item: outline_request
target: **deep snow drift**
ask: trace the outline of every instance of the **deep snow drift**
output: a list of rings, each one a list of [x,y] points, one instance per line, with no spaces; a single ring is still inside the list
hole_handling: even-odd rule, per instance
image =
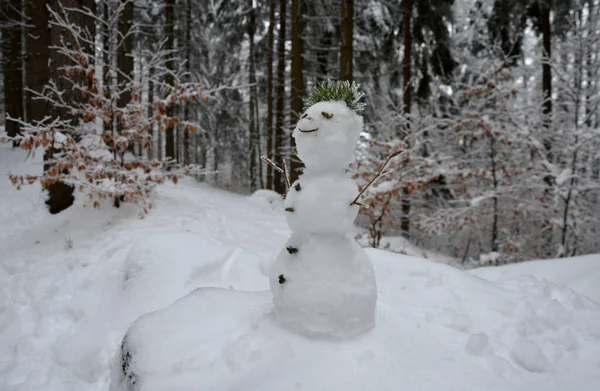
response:
[[[148,314],[135,323],[127,335],[127,347],[133,358],[127,362],[127,377],[122,375],[122,363],[117,359],[115,363],[113,390],[126,390],[131,376],[139,390],[186,390],[199,389],[222,390],[430,390],[597,390],[600,383],[600,333],[597,329],[600,319],[600,310],[597,304],[568,289],[541,282],[532,277],[523,277],[498,286],[445,265],[377,250],[367,250],[375,264],[379,288],[379,298],[376,328],[348,342],[304,338],[278,327],[271,313],[271,298],[269,292],[250,293],[224,289],[200,288],[164,310]]]
[[[141,329],[137,367],[153,370],[139,375],[146,389],[179,390],[485,390],[600,390],[600,306],[590,300],[595,294],[586,287],[600,286],[600,256],[592,256],[479,270],[467,273],[435,262],[374,250],[366,251],[375,266],[379,298],[376,327],[356,340],[341,342],[306,339],[283,330],[272,323],[268,275],[272,262],[289,237],[281,200],[266,191],[247,198],[185,181],[180,185],[161,187],[151,214],[141,221],[134,206],[116,210],[105,204],[100,211],[77,206],[57,216],[47,216],[37,185],[17,193],[7,181],[0,182],[0,391],[54,391],[108,390],[110,369],[124,334],[139,316],[177,303],[172,308],[148,315],[157,330]],[[0,174],[40,168],[39,159],[25,164],[24,154],[0,144]],[[153,345],[144,339],[153,334]],[[159,329],[170,333],[154,335]],[[181,339],[172,332],[179,329]]]

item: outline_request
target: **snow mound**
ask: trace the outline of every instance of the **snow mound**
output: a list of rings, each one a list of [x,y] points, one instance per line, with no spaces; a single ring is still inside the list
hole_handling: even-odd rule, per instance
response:
[[[600,303],[600,255],[595,254],[576,257],[548,260],[529,261],[507,265],[500,268],[494,267],[490,267],[473,269],[469,272],[488,280],[501,283],[507,280],[522,276],[533,276],[558,285],[567,286],[599,303]]]
[[[391,390],[474,390],[513,391],[539,389],[593,391],[600,387],[600,332],[596,329],[600,321],[600,305],[568,289],[531,278],[519,278],[497,285],[444,265],[370,249],[368,253],[374,264],[379,286],[376,327],[364,334],[343,342],[303,337],[280,328],[272,312],[270,292],[242,292],[233,290],[208,288],[198,289],[169,307],[143,316],[131,326],[113,364],[111,391],[136,389],[141,391],[209,389],[214,390]]]
[[[272,190],[264,189],[259,189],[252,193],[249,199],[257,200],[264,203],[270,205],[273,210],[278,210],[282,209],[283,205],[283,201],[282,196],[278,193]]]

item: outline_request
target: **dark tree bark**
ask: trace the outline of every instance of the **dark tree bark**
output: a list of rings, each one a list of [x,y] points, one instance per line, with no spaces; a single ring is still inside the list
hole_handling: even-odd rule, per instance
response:
[[[44,87],[49,82],[49,58],[50,54],[49,50],[50,42],[49,13],[47,9],[45,0],[26,0],[26,13],[28,24],[26,39],[27,54],[26,61],[26,86],[37,93],[41,93]],[[41,99],[34,99],[35,94],[31,92],[26,92],[27,120],[32,123],[40,121],[48,114],[48,105],[46,101]],[[49,163],[53,156],[53,152],[49,147],[44,154],[44,161],[43,170],[48,171],[51,167]],[[48,205],[51,213],[57,213],[61,210],[59,205]],[[45,187],[52,194],[53,188]],[[66,201],[64,208],[68,207],[70,204]]]
[[[47,9],[45,0],[26,0],[26,13],[28,24],[26,35],[26,42],[27,54],[25,66],[26,72],[26,87],[40,94],[49,80],[49,65],[48,65],[50,53],[49,47],[50,43],[49,13]],[[26,92],[27,120],[33,122],[42,120],[48,113],[46,101],[39,99],[34,99],[34,95],[30,92]]]
[[[172,73],[175,67],[174,64],[173,53],[175,41],[174,26],[174,14],[175,0],[165,0],[165,32],[166,42],[165,49],[168,53],[169,58],[166,63],[167,73],[165,80],[166,84],[173,87],[174,85],[174,78]],[[166,128],[166,135],[165,133],[166,141],[165,152],[166,158],[176,161],[175,144],[175,134],[173,125]],[[174,109],[171,105],[167,110],[167,116],[172,117],[174,113]]]
[[[256,11],[253,5],[253,0],[248,0],[247,5],[250,10],[247,32],[249,39],[249,59],[248,57],[249,71],[250,96],[249,103],[249,158],[250,180],[250,187],[251,191],[255,191],[258,187],[258,154],[259,138],[256,115],[257,106],[255,58],[254,38],[256,26]]]
[[[124,5],[123,12],[119,15],[118,26],[118,33],[117,42],[119,45],[117,49],[117,80],[119,95],[117,102],[117,106],[121,109],[126,107],[130,102],[132,98],[132,94],[131,87],[134,76],[134,60],[133,56],[134,40],[134,35],[131,30],[132,30],[134,14],[134,6],[133,1],[127,0],[120,0]],[[128,146],[128,150],[133,153],[134,151],[134,142]],[[119,122],[118,127],[119,133],[123,131],[123,124]]]
[[[324,81],[328,79],[329,71],[329,58],[330,48],[333,42],[333,34],[329,31],[326,30],[320,35],[318,47],[315,51],[317,60],[317,66],[318,72],[316,76],[317,83]]]
[[[493,201],[493,213],[492,227],[491,250],[493,252],[498,252],[498,221],[499,215],[498,202],[498,198],[495,194],[492,199]],[[498,189],[499,183],[497,172],[496,153],[495,140],[492,135],[490,138],[490,151],[491,167],[492,177],[493,183],[494,193],[496,193]]]
[[[153,106],[154,98],[154,94],[153,69],[149,67],[148,72],[148,99],[147,114],[150,119],[154,116]],[[148,151],[148,159],[153,159],[157,153],[154,151],[154,143],[152,143],[151,147]],[[154,125],[150,130],[151,137],[152,137],[154,141]]]
[[[192,51],[191,47],[192,43],[191,32],[193,27],[192,24],[192,0],[186,0],[186,21],[185,42],[186,54],[185,52],[186,60],[186,71],[190,79],[191,77],[191,69]],[[191,163],[190,154],[190,132],[184,128],[183,131],[183,164],[187,165]],[[186,103],[184,107],[184,121],[190,121],[190,115],[189,104]]]
[[[542,77],[542,84],[544,100],[543,110],[545,125],[547,128],[550,123],[550,118],[552,111],[552,101],[551,96],[552,92],[551,73],[551,68],[550,64],[551,58],[550,13],[550,9],[547,7],[542,7],[540,11],[542,33],[543,37],[543,54]],[[546,138],[545,147],[549,153],[551,148],[550,139]]]
[[[274,34],[275,16],[276,0],[270,0],[269,18],[268,39],[267,64],[267,114],[266,137],[266,155],[271,158],[274,156],[273,145],[274,132],[273,125],[273,76],[274,42]],[[267,165],[267,176],[266,185],[267,189],[274,190],[274,183],[273,168],[269,165]]]
[[[340,6],[341,13],[340,36],[340,80],[353,81],[353,38],[354,16],[354,0],[341,0],[341,8]]]
[[[131,32],[134,14],[134,7],[133,2],[126,0],[120,0],[126,4],[123,11],[119,17],[118,27],[119,33],[118,42],[121,43],[117,52],[117,60],[118,74],[117,78],[120,90],[122,91],[119,96],[118,105],[121,108],[126,106],[131,100],[131,90],[128,88],[124,89],[125,85],[130,84],[133,79],[134,60],[133,58],[134,36]]]
[[[277,95],[276,110],[275,135],[274,156],[274,161],[278,164],[282,163],[282,150],[284,139],[284,125],[285,115],[284,111],[285,91],[285,52],[286,30],[286,6],[287,0],[280,0],[279,28],[278,43],[278,55],[277,74],[276,91]],[[285,182],[281,173],[276,170],[274,172],[274,190],[281,194],[285,194]]]
[[[413,0],[403,0],[403,25],[404,29],[403,34],[404,44],[403,73],[403,111],[408,121],[410,121],[412,90],[411,82],[412,50],[412,18]],[[400,227],[402,236],[408,239],[410,236],[410,218],[409,218],[411,206],[409,198],[410,194],[408,186],[404,185],[402,189],[401,212],[401,220]],[[406,135],[408,135],[410,123],[407,124]]]
[[[405,115],[410,115],[411,109],[412,91],[411,80],[412,76],[411,72],[412,68],[412,32],[411,28],[412,24],[412,18],[413,0],[403,0],[403,28],[404,57],[402,62],[403,76],[403,111]]]
[[[63,91],[63,99],[74,104],[83,102],[87,99],[83,94],[73,88],[73,81],[84,85],[87,83],[85,75],[78,76],[73,74],[68,81],[64,76],[62,68],[73,64],[71,59],[55,50],[51,50],[49,55],[50,61],[49,73],[54,80],[59,90]],[[51,214],[56,214],[70,207],[74,201],[74,187],[59,181],[47,185],[48,197],[46,203]],[[96,29],[96,24],[94,19],[79,12],[71,11],[66,11],[69,15],[69,19],[77,25],[88,38],[95,37]],[[71,33],[64,28],[53,26],[50,30],[50,45],[59,47],[63,45],[74,47],[75,41]],[[95,13],[96,6],[94,0],[64,0],[52,4],[54,12],[62,13],[61,6],[65,8],[88,9]],[[60,107],[52,107],[51,111],[53,116],[69,121],[74,125],[82,119],[72,114],[68,108]],[[44,169],[47,170],[53,167],[52,161],[58,150],[51,146],[44,153],[45,162]],[[93,61],[95,48],[93,45],[86,45],[80,49],[87,54],[88,61]],[[79,76],[82,80],[73,80]],[[65,169],[62,173],[68,173]]]
[[[291,102],[290,124],[292,129],[294,128],[300,115],[302,114],[304,92],[305,88],[303,76],[304,67],[303,60],[303,31],[304,27],[303,12],[303,0],[292,0],[291,17],[291,96],[290,104]],[[295,142],[294,138],[290,136],[290,157],[292,180],[293,180],[301,166],[299,159],[295,155]]]
[[[5,129],[9,137],[14,137],[20,134],[20,124],[14,121],[8,120],[8,116],[17,119],[24,119],[23,92],[23,60],[21,52],[22,40],[21,30],[22,26],[22,8],[20,3],[5,0],[0,8],[0,20],[2,27],[2,49],[4,88]],[[17,147],[19,142],[13,141],[13,147]]]
[[[552,162],[553,158],[552,147],[552,136],[549,134],[551,130],[552,99],[551,70],[550,64],[551,58],[550,14],[550,9],[544,4],[540,9],[540,19],[543,41],[542,87],[544,99],[543,108],[543,125],[547,133],[544,138],[544,144],[548,161]],[[546,221],[544,229],[544,236],[546,244],[546,253],[549,257],[552,253],[553,231],[551,221]],[[554,179],[550,173],[543,178],[547,188],[545,192],[547,198],[551,197],[553,183]],[[547,200],[548,204],[551,201]]]

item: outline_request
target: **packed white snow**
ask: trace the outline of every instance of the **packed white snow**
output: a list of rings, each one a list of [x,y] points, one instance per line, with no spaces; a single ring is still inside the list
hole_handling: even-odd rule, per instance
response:
[[[518,263],[507,265],[501,268],[493,267],[478,268],[470,271],[472,273],[481,277],[495,282],[502,283],[508,280],[521,276],[529,275],[559,285],[565,285],[590,298],[600,303],[600,257],[597,255],[587,255],[564,259],[531,261]]]
[[[200,288],[164,310],[149,314],[136,321],[127,334],[127,351],[130,355],[125,376],[120,351],[115,356],[112,391],[122,391],[134,381],[137,390],[190,390],[194,389],[275,391],[286,390],[424,390],[498,391],[563,390],[596,391],[600,385],[600,333],[597,327],[600,321],[600,305],[567,288],[553,285],[532,278],[518,279],[498,286],[454,268],[431,261],[368,249],[367,254],[374,261],[379,290],[376,326],[368,332],[349,340],[337,341],[304,337],[281,328],[272,313],[269,292],[243,292],[225,289]]]
[[[137,209],[126,205],[116,210],[107,203],[99,210],[81,208],[80,204],[54,217],[46,213],[39,186],[27,187],[20,193],[0,177],[0,391],[108,391],[110,373],[124,335],[137,317],[179,301],[164,312],[155,312],[135,323],[131,335],[138,352],[132,352],[132,369],[139,370],[139,381],[145,389],[176,390],[382,390],[595,391],[600,389],[600,305],[589,298],[598,297],[600,282],[600,255],[481,269],[468,273],[429,260],[367,249],[379,283],[376,326],[363,335],[342,342],[304,337],[284,330],[273,322],[269,274],[272,263],[290,235],[282,208],[275,197],[244,197],[182,180],[181,185],[160,187],[151,212],[145,219],[139,219]],[[26,162],[25,153],[0,144],[0,174],[40,171],[42,154]]]
[[[298,122],[293,134],[295,141],[298,155],[304,163],[307,169],[318,171],[334,171],[345,168],[354,161],[354,149],[363,127],[363,119],[341,101],[318,102],[307,109],[304,115]]]
[[[358,193],[358,186],[348,173],[342,172],[315,173],[307,169],[291,187],[287,194],[285,201],[287,223],[292,231],[298,233],[346,233],[354,230],[354,222],[360,209],[357,205],[350,205]]]

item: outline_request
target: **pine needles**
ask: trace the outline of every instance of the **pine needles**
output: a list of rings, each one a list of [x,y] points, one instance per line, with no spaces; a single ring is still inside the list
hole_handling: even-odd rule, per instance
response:
[[[365,95],[358,90],[360,85],[354,82],[350,83],[349,81],[327,81],[320,83],[311,90],[305,102],[305,109],[319,102],[326,101],[343,101],[350,109],[358,112],[364,109],[365,104],[358,101]]]

